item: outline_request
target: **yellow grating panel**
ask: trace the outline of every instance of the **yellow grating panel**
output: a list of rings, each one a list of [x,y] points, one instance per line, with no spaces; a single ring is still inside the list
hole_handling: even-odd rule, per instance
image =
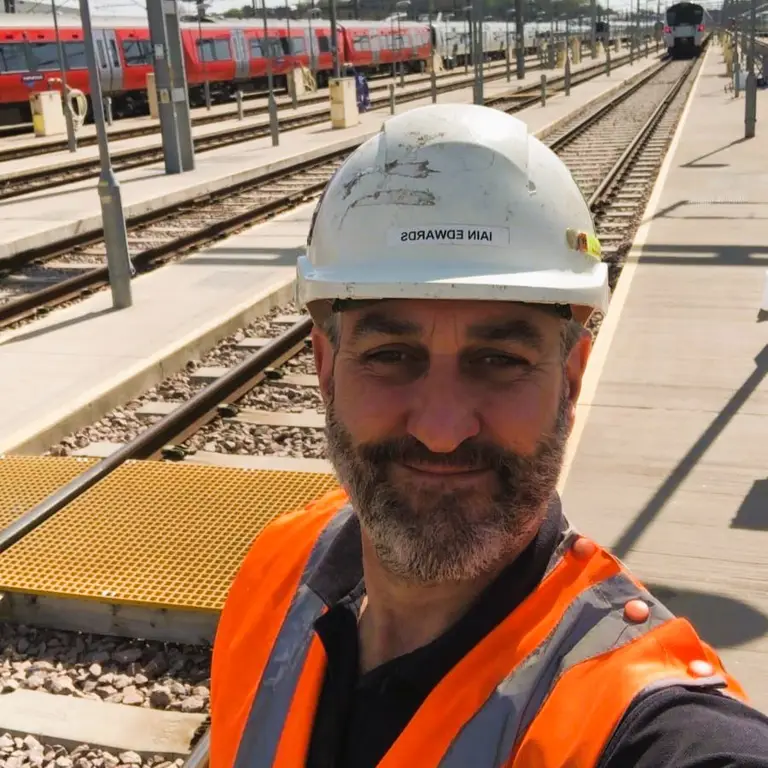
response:
[[[127,463],[0,556],[0,590],[104,600],[137,605],[218,611],[222,606],[229,586],[253,539],[274,516],[299,508],[337,486],[334,475],[248,470],[149,461]]]
[[[7,455],[0,457],[0,529],[4,528],[59,488],[66,484],[98,461],[97,459],[73,457],[40,457]]]

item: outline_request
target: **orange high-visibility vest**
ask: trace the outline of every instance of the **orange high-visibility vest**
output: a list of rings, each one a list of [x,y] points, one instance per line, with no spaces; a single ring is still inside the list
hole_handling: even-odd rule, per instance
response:
[[[743,689],[724,670],[716,654],[684,619],[673,617],[614,557],[587,539],[568,532],[554,556],[540,585],[438,683],[379,764],[380,768],[467,768],[593,768],[627,709],[644,692],[671,685],[717,689],[746,701]],[[328,608],[313,587],[323,568],[333,568],[331,545],[358,523],[343,491],[334,491],[305,510],[277,518],[256,540],[231,588],[220,621],[214,646],[212,672],[210,768],[302,768],[305,763],[326,664],[325,652],[312,624]]]

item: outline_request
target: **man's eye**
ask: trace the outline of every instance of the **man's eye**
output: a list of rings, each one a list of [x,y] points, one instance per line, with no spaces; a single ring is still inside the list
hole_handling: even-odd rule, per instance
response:
[[[413,356],[403,350],[379,350],[365,355],[365,361],[369,363],[375,363],[393,365],[406,363],[413,360]]]
[[[527,365],[527,362],[520,357],[497,353],[491,354],[484,354],[477,357],[475,361],[484,366],[496,368],[506,368]]]

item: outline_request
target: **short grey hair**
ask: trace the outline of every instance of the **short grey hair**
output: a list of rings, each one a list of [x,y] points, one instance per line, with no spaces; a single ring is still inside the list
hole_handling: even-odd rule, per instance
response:
[[[567,361],[568,356],[573,348],[582,336],[587,332],[584,326],[574,319],[564,321],[561,331],[561,353],[563,362]],[[319,329],[329,340],[335,351],[338,351],[340,342],[340,314],[337,312],[332,312],[323,320],[318,325]]]

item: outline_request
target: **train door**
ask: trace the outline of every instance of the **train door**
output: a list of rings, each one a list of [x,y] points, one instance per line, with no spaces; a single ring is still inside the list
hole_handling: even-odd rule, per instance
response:
[[[379,66],[381,57],[380,54],[381,44],[379,35],[377,31],[373,30],[370,35],[370,43],[372,60],[372,64],[375,68]]]
[[[238,80],[244,80],[248,78],[249,74],[249,57],[247,41],[243,30],[239,29],[235,29],[231,31],[232,39],[232,46],[235,63],[235,78]]]
[[[95,29],[93,33],[97,54],[96,58],[101,80],[102,89],[105,94],[123,91],[124,73],[119,53],[117,37],[113,30]]]

